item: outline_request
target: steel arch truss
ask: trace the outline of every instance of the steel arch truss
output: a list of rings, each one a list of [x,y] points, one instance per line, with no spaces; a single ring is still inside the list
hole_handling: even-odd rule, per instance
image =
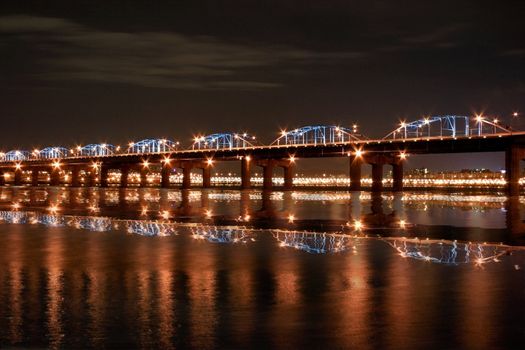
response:
[[[127,152],[135,154],[150,153],[155,153],[170,152],[176,150],[178,143],[170,140],[164,139],[145,139],[138,142],[130,143]]]
[[[77,147],[77,155],[80,156],[106,156],[115,154],[116,148],[113,144],[107,144],[103,143],[105,144],[91,144],[81,147]]]
[[[4,157],[5,161],[22,161],[30,159],[31,155],[29,151],[19,150],[13,150],[8,152],[6,152]]]
[[[34,151],[33,153],[33,157],[37,159],[56,159],[63,158],[68,156],[69,151],[67,148],[61,147],[48,147],[38,151]]]
[[[474,135],[480,136],[489,134],[510,133],[510,131],[498,124],[496,120],[492,122],[482,117],[471,118],[467,116],[445,115],[441,116],[434,116],[407,123],[402,121],[399,127],[386,135],[383,139],[406,139],[421,138],[444,137],[466,137]]]
[[[318,126],[306,126],[290,131],[282,131],[281,136],[274,141],[271,145],[306,145],[329,144],[334,144],[354,141],[358,141],[363,139],[362,135],[357,134],[355,129],[353,130],[345,127],[320,125]]]
[[[255,136],[244,133],[216,133],[211,135],[203,136],[198,136],[194,138],[194,144],[192,145],[192,149],[230,149],[239,148],[254,147],[254,145],[256,138]]]

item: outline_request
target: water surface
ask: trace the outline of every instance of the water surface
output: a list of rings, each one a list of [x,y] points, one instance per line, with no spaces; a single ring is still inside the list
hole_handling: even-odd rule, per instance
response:
[[[154,189],[52,189],[5,188],[0,191],[0,347],[101,348],[387,348],[523,348],[525,332],[525,254],[522,215],[525,207],[519,199],[495,194],[477,195],[426,193],[381,194],[334,192],[185,191]]]

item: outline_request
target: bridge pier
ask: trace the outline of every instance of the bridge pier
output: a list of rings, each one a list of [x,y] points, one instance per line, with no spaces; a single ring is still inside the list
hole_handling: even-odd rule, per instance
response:
[[[108,166],[104,165],[101,165],[100,176],[100,187],[106,188],[107,186],[108,188],[108,174],[109,170]]]
[[[147,180],[147,176],[149,172],[147,168],[146,167],[142,167],[139,171],[140,177],[140,187],[146,187],[148,184]]]
[[[202,169],[203,187],[204,188],[210,188],[211,186],[211,165],[205,165]]]
[[[251,160],[248,156],[244,156],[241,161],[241,189],[250,189],[251,187]]]
[[[507,187],[507,191],[510,196],[518,196],[520,192],[519,182],[520,176],[520,161],[525,158],[525,149],[517,145],[510,145],[505,152],[505,163]]]
[[[54,167],[49,170],[50,178],[50,186],[60,186],[60,169]]]
[[[122,188],[127,188],[129,184],[129,177],[130,167],[127,165],[123,165],[125,166],[121,166],[120,171],[121,173],[120,182],[119,186]]]
[[[403,164],[401,160],[397,162],[390,165],[392,165],[392,173],[393,181],[392,190],[396,192],[399,192],[403,190]]]
[[[360,157],[352,156],[350,158],[350,191],[361,191],[361,175],[362,161]]]
[[[21,186],[22,184],[22,170],[20,169],[15,169],[14,174],[14,185],[17,186]]]
[[[284,170],[284,189],[287,190],[291,190],[293,187],[293,178],[294,168],[293,164],[290,164],[286,166],[282,166]]]
[[[79,187],[81,186],[80,179],[80,168],[77,166],[75,166],[71,168],[71,187]]]
[[[33,169],[31,173],[31,183],[33,187],[37,187],[39,183],[39,169]]]
[[[86,179],[88,188],[89,187],[95,187],[97,183],[97,170],[95,169],[91,169],[90,171],[86,173],[87,179]]]
[[[382,184],[383,176],[383,164],[380,162],[375,162],[377,163],[372,163],[372,192],[378,192],[382,191],[383,187],[383,182]]]
[[[263,189],[268,190],[272,189],[273,185],[273,172],[274,166],[271,162],[270,160],[266,165],[262,166],[263,168]]]
[[[163,164],[161,168],[161,187],[164,188],[169,188],[170,186],[170,176],[172,168],[171,167],[168,163],[164,164]]]
[[[192,165],[188,163],[182,165],[183,172],[183,176],[182,189],[189,189],[191,186],[191,175]]]
[[[0,171],[0,186],[5,186],[5,173],[2,171]]]

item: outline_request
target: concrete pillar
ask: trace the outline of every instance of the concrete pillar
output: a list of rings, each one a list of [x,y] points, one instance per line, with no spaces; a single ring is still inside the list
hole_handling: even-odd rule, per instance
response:
[[[79,187],[81,186],[80,179],[80,168],[76,166],[75,166],[71,168],[71,187]]]
[[[372,190],[373,192],[377,192],[382,191],[383,186],[382,182],[383,178],[383,164],[379,163],[373,163],[372,166]]]
[[[206,165],[203,169],[203,174],[202,172],[203,180],[203,188],[210,188],[211,186],[211,165]]]
[[[120,169],[121,175],[119,187],[124,188],[128,187],[129,181],[129,166],[122,166]]]
[[[104,187],[102,188],[108,187],[108,176],[109,168],[107,167],[108,166],[102,165],[100,169],[100,187]]]
[[[521,157],[519,146],[512,145],[506,150],[505,157],[506,178],[507,184],[507,191],[509,195],[514,196],[520,195],[519,194],[520,163]]]
[[[393,185],[392,190],[395,191],[402,191],[403,189],[403,164],[400,160],[399,162],[392,164],[392,169]]]
[[[241,189],[247,189],[251,188],[251,160],[245,156],[241,161]]]
[[[60,180],[60,169],[55,167],[54,167],[49,170],[50,178],[50,185],[53,186],[59,186],[61,181]]]
[[[96,169],[92,168],[90,170],[86,172],[87,179],[86,179],[88,188],[89,187],[95,187],[97,182],[97,179],[98,175]]]
[[[161,169],[161,187],[164,188],[169,188],[170,186],[170,176],[172,169],[172,167],[168,164],[164,164]]]
[[[17,186],[21,186],[22,184],[22,170],[20,169],[16,169],[14,172],[14,185]]]
[[[183,179],[182,188],[185,189],[189,189],[191,186],[191,174],[192,166],[188,164],[185,164],[183,167]]]
[[[273,170],[274,166],[269,161],[268,164],[264,166],[263,167],[263,188],[267,190],[271,189],[273,186],[273,181],[272,183],[273,177]]]
[[[4,175],[5,173],[1,171],[0,172],[0,186],[4,186],[5,184],[5,175]]]
[[[293,186],[293,180],[294,166],[291,164],[282,168],[284,168],[284,189],[289,190],[291,190]]]
[[[144,168],[140,169],[140,187],[145,187],[148,185],[147,178],[148,172],[149,172],[147,168],[143,167]]]
[[[37,187],[39,183],[39,170],[37,169],[33,169],[31,175],[31,182],[32,186]]]
[[[355,156],[351,156],[350,159],[350,191],[360,191],[361,189],[361,172],[362,162],[360,158],[356,158]]]

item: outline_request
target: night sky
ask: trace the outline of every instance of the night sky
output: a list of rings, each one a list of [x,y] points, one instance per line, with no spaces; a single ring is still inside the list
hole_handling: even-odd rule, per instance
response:
[[[393,129],[400,119],[412,120],[428,114],[471,114],[478,112],[498,116],[508,124],[514,111],[525,111],[525,1],[188,1],[16,1],[2,0],[0,6],[0,114],[2,129],[1,150],[106,141],[117,144],[149,137],[167,137],[189,145],[193,134],[226,131],[250,131],[269,144],[281,128],[317,124],[359,125],[362,132],[371,137],[381,137]],[[434,167],[500,166],[502,157],[452,157],[452,159],[428,157]],[[525,126],[524,114],[513,124]],[[418,166],[420,161],[414,158],[412,166]]]

